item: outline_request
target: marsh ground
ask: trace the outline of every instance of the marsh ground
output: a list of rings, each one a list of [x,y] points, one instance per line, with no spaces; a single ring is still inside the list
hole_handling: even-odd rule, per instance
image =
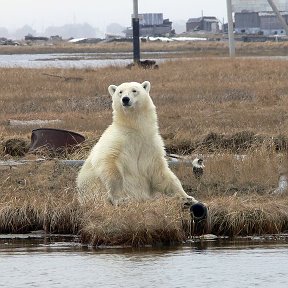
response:
[[[214,51],[207,57],[186,58],[163,62],[158,70],[128,69],[121,67],[110,67],[95,69],[40,69],[0,68],[0,134],[1,144],[0,161],[14,158],[6,153],[5,144],[8,139],[22,139],[29,145],[32,130],[40,125],[11,125],[12,120],[60,120],[48,125],[50,127],[71,130],[83,134],[87,140],[73,155],[67,154],[61,158],[84,159],[92,146],[111,122],[111,101],[106,88],[111,84],[118,84],[128,81],[150,81],[152,85],[151,96],[157,107],[160,130],[168,152],[175,153],[187,158],[202,155],[206,165],[204,175],[200,181],[194,178],[191,167],[180,166],[175,171],[187,191],[209,204],[214,220],[213,233],[234,235],[274,233],[283,232],[288,230],[287,196],[269,195],[278,185],[279,172],[287,172],[288,106],[288,61],[265,59],[242,59],[217,58],[211,57],[219,52]],[[1,231],[24,231],[42,227],[50,231],[77,232],[81,224],[82,215],[75,198],[75,177],[78,170],[67,168],[59,168],[54,159],[44,164],[33,164],[24,168],[7,167],[1,171]],[[176,240],[183,237],[179,224],[182,216],[174,212],[173,204],[162,207],[169,214],[174,215],[166,226],[172,229]],[[86,221],[85,237],[89,242],[101,241],[97,238],[103,226]],[[159,205],[137,207],[154,213],[150,214],[159,217]],[[40,155],[27,154],[16,158],[35,159]],[[92,210],[87,209],[90,219],[100,219],[98,214],[92,215]],[[133,239],[139,226],[134,220],[136,228],[130,230]],[[281,44],[280,54],[287,51],[286,43]],[[124,219],[131,219],[131,210],[127,209]],[[108,232],[106,240],[114,243],[115,239]],[[146,226],[157,230],[148,218]],[[147,242],[148,236],[143,235],[137,240]],[[114,224],[132,227],[128,222]],[[276,49],[273,42],[267,49]],[[84,79],[81,81],[73,81],[74,77]],[[107,213],[106,224],[112,215]],[[256,52],[259,44],[255,44],[253,48]],[[235,157],[236,153],[245,157]],[[64,77],[51,77],[47,74]],[[202,53],[201,46],[196,48]],[[259,48],[259,55],[264,51]]]

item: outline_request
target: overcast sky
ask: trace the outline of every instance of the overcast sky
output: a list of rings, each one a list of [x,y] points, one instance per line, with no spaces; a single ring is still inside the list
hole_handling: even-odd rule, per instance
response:
[[[39,32],[43,32],[49,26],[61,26],[66,24],[79,23],[77,24],[87,23],[106,32],[106,26],[112,23],[118,23],[126,27],[130,26],[130,20],[133,9],[133,0],[0,0],[1,8],[0,27],[5,27],[12,31],[27,24]],[[204,16],[216,16],[221,20],[226,17],[226,0],[138,0],[139,13],[163,13],[164,18],[168,18],[172,21],[187,20],[192,17],[200,17],[203,10]]]

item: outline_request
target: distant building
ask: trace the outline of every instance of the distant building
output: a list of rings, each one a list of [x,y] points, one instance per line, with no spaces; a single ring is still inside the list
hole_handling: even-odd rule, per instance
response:
[[[163,23],[163,13],[142,13],[144,14],[139,14],[139,23],[141,26],[145,26],[162,25]]]
[[[243,12],[239,13],[235,13],[234,17],[235,21],[235,31],[236,33],[255,34],[259,34],[260,30],[260,20],[259,13],[257,12]]]
[[[241,34],[259,34],[268,36],[269,35],[286,35],[285,31],[281,23],[277,17],[274,12],[250,12],[242,11],[244,12],[235,13],[235,32]],[[288,24],[288,12],[280,12],[280,13]]]
[[[232,3],[232,8],[233,12],[237,13],[242,12],[260,12],[258,11],[267,12],[271,12],[272,10],[267,0],[233,0]],[[286,0],[274,0],[274,2],[279,10],[282,11],[288,11],[288,1]]]
[[[139,14],[139,22],[140,36],[145,37],[149,36],[153,37],[160,36],[169,36],[174,33],[173,32],[172,27],[172,22],[167,19],[163,19],[163,13],[142,13],[144,14]],[[133,35],[133,31],[132,27],[128,27],[124,32],[127,38],[132,37]]]
[[[260,22],[260,29],[262,34],[263,32],[263,35],[286,35],[285,30],[280,22],[280,21],[276,15],[272,12],[259,12]],[[281,15],[284,19],[287,24],[288,22],[288,12],[280,12]]]
[[[205,16],[201,17],[195,18],[190,18],[186,23],[186,32],[190,32],[201,31],[213,33],[219,33],[219,21],[216,17],[212,16]]]
[[[222,32],[226,34],[228,33],[228,23],[223,23],[222,26]],[[234,27],[234,22],[233,25]]]

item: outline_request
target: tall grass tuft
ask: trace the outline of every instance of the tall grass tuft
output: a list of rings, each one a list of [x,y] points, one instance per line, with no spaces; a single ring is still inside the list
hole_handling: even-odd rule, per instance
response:
[[[183,228],[183,223],[188,214],[183,211],[179,202],[162,197],[155,200],[138,203],[128,203],[118,207],[113,206],[99,202],[99,205],[88,207],[85,210],[81,232],[82,242],[90,243],[94,246],[107,245],[139,246],[180,243],[186,239],[187,235]]]
[[[71,175],[71,169],[58,165],[52,162],[27,164],[26,167],[16,167],[2,171],[2,175],[4,180],[0,185],[0,233],[22,233],[42,229],[49,233],[76,233],[78,232],[81,215],[81,211],[78,207],[78,203],[75,191],[74,185],[75,170]]]
[[[186,241],[191,235],[191,220],[189,212],[182,207],[182,203],[170,197],[161,197],[140,203],[134,202],[124,203],[118,206],[114,206],[100,199],[96,202],[81,206],[78,201],[75,185],[77,169],[65,166],[57,161],[46,161],[15,168],[2,170],[3,181],[0,185],[0,233],[25,233],[40,229],[48,233],[80,234],[82,242],[95,246],[108,245],[137,246],[171,244]],[[287,194],[270,196],[271,184],[265,186],[266,191],[257,192],[257,181],[254,188],[247,191],[240,188],[248,184],[240,177],[237,191],[233,193],[225,191],[225,187],[229,186],[229,181],[220,183],[224,189],[215,189],[213,174],[221,173],[221,166],[218,162],[218,171],[211,170],[211,175],[206,175],[204,182],[199,184],[204,186],[198,190],[191,178],[190,193],[209,206],[211,221],[211,232],[220,236],[258,235],[288,232],[288,214],[287,210],[288,200]],[[237,160],[237,166],[228,169],[237,171],[241,173],[241,166],[246,167],[242,162]],[[184,173],[181,169],[175,172],[181,178]]]
[[[238,197],[216,197],[210,202],[210,206],[212,226],[212,232],[217,235],[238,236],[273,234],[283,233],[288,231],[288,213],[287,209],[288,201],[287,195],[285,198],[273,197],[265,197],[254,194],[254,195]]]

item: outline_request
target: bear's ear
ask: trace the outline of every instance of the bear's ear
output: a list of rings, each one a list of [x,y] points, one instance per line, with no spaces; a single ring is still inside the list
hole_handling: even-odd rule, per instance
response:
[[[142,86],[146,91],[148,94],[150,91],[150,89],[151,85],[149,81],[145,81],[141,84]]]
[[[113,96],[113,95],[115,92],[117,88],[117,86],[115,85],[110,85],[108,88],[108,90],[111,96]]]

